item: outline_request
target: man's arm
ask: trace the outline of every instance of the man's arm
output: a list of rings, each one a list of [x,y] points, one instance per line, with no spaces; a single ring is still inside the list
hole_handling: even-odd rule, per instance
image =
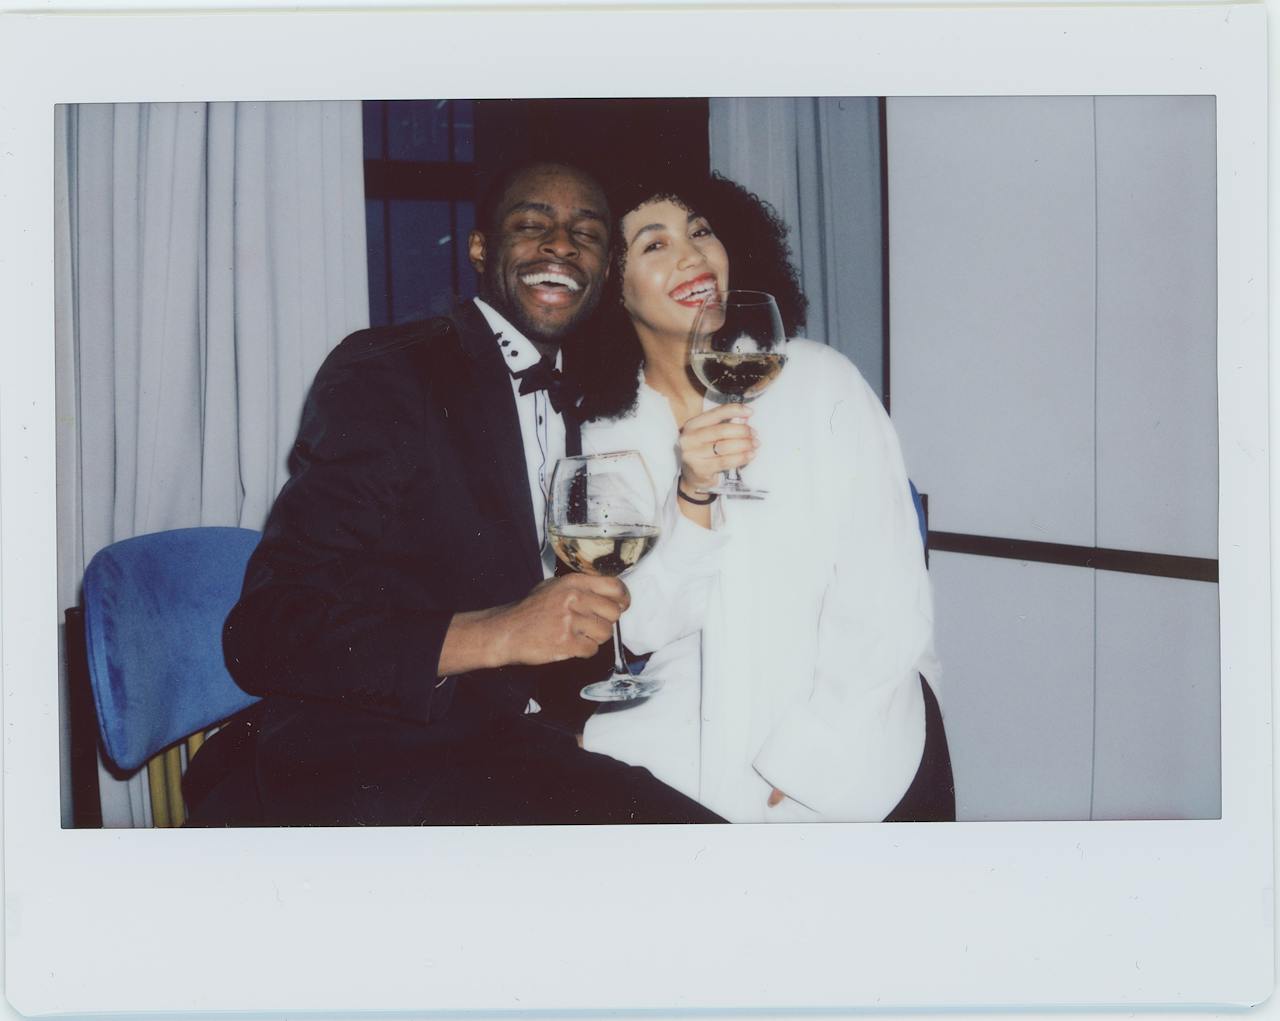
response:
[[[247,571],[244,589],[224,628],[224,652],[232,675],[246,691],[345,702],[425,722],[430,716],[437,678],[492,666],[553,661],[590,653],[627,600],[621,584],[607,579],[562,579],[506,606],[460,614],[439,585],[429,559],[449,551],[387,551],[383,535],[402,518],[404,493],[423,465],[427,424],[412,335],[377,333],[350,338],[325,362],[309,395],[294,452],[292,477],[279,495]]]

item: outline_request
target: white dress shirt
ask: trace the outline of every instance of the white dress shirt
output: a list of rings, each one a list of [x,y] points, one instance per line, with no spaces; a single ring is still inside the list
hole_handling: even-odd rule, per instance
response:
[[[541,551],[544,578],[553,577],[555,558],[545,540],[546,506],[551,476],[557,460],[565,455],[565,428],[561,415],[552,408],[545,389],[524,395],[519,394],[521,381],[513,376],[511,380],[523,442],[530,494]],[[509,370],[514,373],[531,367],[543,358],[536,347],[504,317],[481,299],[475,298],[474,302],[494,332]],[[561,357],[557,350],[554,367],[560,369]]]

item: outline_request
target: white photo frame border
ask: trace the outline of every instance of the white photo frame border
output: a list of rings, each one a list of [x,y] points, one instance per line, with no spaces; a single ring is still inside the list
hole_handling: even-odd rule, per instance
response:
[[[0,398],[0,600],[2,607],[6,998],[24,1014],[205,1011],[751,1010],[1250,1005],[1268,997],[1274,982],[1266,217],[1265,10],[1258,4],[1111,8],[633,10],[494,8],[484,11],[42,15],[6,15],[0,25],[0,303],[14,313]],[[700,827],[161,831],[62,831],[58,814],[53,322],[53,110],[55,103],[194,100],[711,95],[1004,95],[1209,94],[1217,96],[1220,589],[1222,616],[1222,819],[1213,821]],[[171,904],[203,916],[178,934]],[[620,856],[634,863],[627,884],[613,878]]]

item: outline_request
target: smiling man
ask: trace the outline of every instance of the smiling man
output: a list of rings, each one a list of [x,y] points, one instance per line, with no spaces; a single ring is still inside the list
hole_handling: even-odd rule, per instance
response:
[[[444,318],[358,332],[337,345],[317,375],[303,413],[288,482],[277,499],[223,634],[227,663],[238,684],[263,698],[246,716],[213,737],[193,760],[186,785],[194,825],[370,825],[679,822],[719,821],[711,813],[638,769],[580,749],[572,733],[547,722],[534,695],[580,684],[604,672],[598,652],[629,599],[620,580],[579,575],[555,578],[542,542],[547,483],[557,457],[577,450],[577,422],[561,415],[574,405],[558,369],[560,344],[586,327],[607,274],[610,220],[600,187],[586,173],[567,166],[540,162],[501,174],[479,206],[479,228],[469,239],[471,260],[480,277],[480,297]]]

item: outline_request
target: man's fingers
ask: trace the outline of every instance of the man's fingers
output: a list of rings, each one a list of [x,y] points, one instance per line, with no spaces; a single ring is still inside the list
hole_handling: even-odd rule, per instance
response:
[[[575,613],[567,624],[572,635],[584,637],[592,641],[598,646],[608,640],[612,634],[613,624],[611,620],[595,614]]]
[[[630,606],[630,594],[625,585],[617,578],[582,574],[563,579],[572,582],[568,606],[585,609],[606,616],[613,614],[608,618],[613,621]],[[607,604],[613,608],[607,612],[601,610]]]

